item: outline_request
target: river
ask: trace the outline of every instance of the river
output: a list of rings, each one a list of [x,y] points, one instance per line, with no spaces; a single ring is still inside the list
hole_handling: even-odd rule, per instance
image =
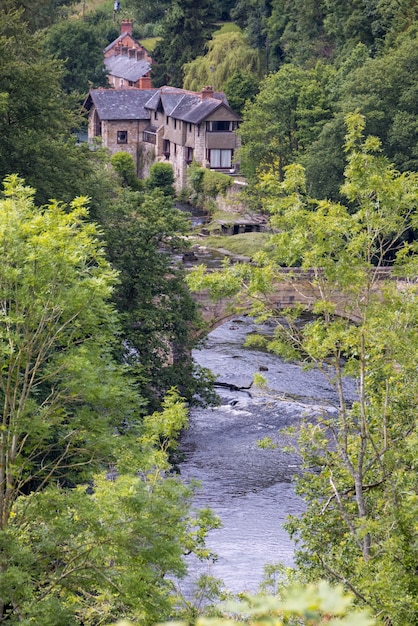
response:
[[[221,326],[209,334],[204,348],[194,351],[194,359],[201,365],[210,369],[220,381],[241,387],[250,385],[253,373],[260,371],[267,381],[267,388],[236,392],[223,388],[218,389],[221,400],[220,407],[192,410],[188,429],[181,438],[181,450],[185,458],[179,466],[184,481],[198,480],[201,486],[194,499],[194,507],[201,508],[208,506],[221,518],[222,527],[209,532],[207,546],[219,556],[210,566],[189,559],[189,575],[184,584],[190,586],[201,572],[222,579],[227,590],[236,593],[243,591],[256,592],[262,579],[265,564],[278,562],[292,566],[294,546],[282,525],[289,514],[298,515],[303,511],[303,503],[294,490],[293,480],[300,468],[297,454],[283,451],[282,446],[289,442],[291,436],[283,432],[286,427],[298,425],[302,419],[314,418],[320,407],[326,406],[330,413],[336,410],[337,397],[318,370],[304,371],[298,364],[287,363],[277,356],[242,347],[247,334],[256,331],[271,332],[271,326],[259,327],[249,317],[240,317]],[[274,449],[260,448],[257,441],[270,436],[279,446]],[[354,398],[354,385],[348,380],[347,385],[351,385]]]

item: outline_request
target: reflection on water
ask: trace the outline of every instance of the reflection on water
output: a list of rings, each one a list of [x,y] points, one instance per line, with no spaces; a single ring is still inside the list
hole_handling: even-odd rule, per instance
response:
[[[211,409],[193,409],[189,427],[182,437],[181,444],[184,460],[180,465],[181,476],[187,481],[195,479],[202,485],[195,498],[195,508],[210,507],[222,520],[223,528],[211,531],[207,546],[218,554],[218,559],[207,571],[207,565],[190,562],[191,574],[208,573],[223,580],[227,589],[235,593],[244,590],[255,592],[263,577],[264,564],[281,562],[291,566],[294,547],[283,527],[283,523],[289,514],[300,514],[304,503],[295,495],[292,480],[298,469],[298,457],[294,454],[279,449],[289,441],[282,429],[298,424],[303,417],[315,417],[325,404],[330,412],[335,411],[336,395],[317,370],[304,371],[297,365],[285,362],[278,357],[242,347],[246,335],[257,328],[251,319],[243,317],[223,325],[211,333],[204,348],[194,353],[194,358],[199,364],[212,370],[219,380],[240,387],[249,386],[254,373],[260,369],[267,380],[267,389],[259,390],[251,388],[251,393],[218,389],[222,399],[221,406]],[[268,436],[281,445],[275,450],[259,448],[257,441]]]

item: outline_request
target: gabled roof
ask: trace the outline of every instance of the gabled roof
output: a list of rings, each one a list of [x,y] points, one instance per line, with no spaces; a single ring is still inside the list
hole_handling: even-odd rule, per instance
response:
[[[114,76],[125,79],[132,82],[137,82],[142,77],[149,73],[151,69],[151,66],[149,62],[143,59],[141,60],[137,60],[124,55],[118,55],[105,58],[104,62],[108,73]]]
[[[199,123],[220,107],[224,106],[240,120],[240,117],[232,111],[229,106],[224,92],[214,92],[212,97],[202,98],[200,93],[193,92],[167,86],[163,86],[154,94],[146,106],[153,110],[157,109],[160,101],[166,115],[190,123]]]
[[[91,90],[84,103],[84,107],[89,111],[93,104],[101,120],[136,120],[141,119],[146,120],[150,120],[150,112],[145,106],[150,98],[154,94],[154,89],[140,89],[133,88],[129,89],[95,89]]]
[[[201,99],[199,96],[195,97],[185,96],[178,104],[172,112],[171,116],[177,119],[194,124],[199,123],[224,104],[223,102],[214,98],[209,98]]]
[[[104,52],[105,53],[109,51],[111,49],[118,43],[127,37],[133,42],[136,44],[141,45],[130,33],[125,32],[125,33],[120,34],[118,37],[105,47]]]
[[[236,121],[242,119],[229,108],[225,95],[219,92],[213,97],[202,98],[200,94],[170,87],[163,87],[155,89],[92,89],[83,106],[88,110],[94,105],[101,120],[151,119],[150,111],[156,111],[161,102],[165,115],[190,123],[197,124],[203,121],[220,107],[224,107],[235,116]]]

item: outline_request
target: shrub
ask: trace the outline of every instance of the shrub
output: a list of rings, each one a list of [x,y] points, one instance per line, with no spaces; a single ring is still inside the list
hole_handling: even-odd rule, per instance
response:
[[[120,177],[123,185],[131,188],[134,190],[140,190],[143,186],[142,181],[139,180],[136,174],[135,164],[132,155],[126,152],[116,152],[111,158],[111,164]]]
[[[227,190],[232,184],[233,181],[231,177],[224,174],[207,169],[203,169],[203,179],[202,183],[203,191],[204,195],[209,197],[214,198],[219,195],[225,195]]]
[[[147,188],[151,190],[157,188],[161,190],[165,195],[173,197],[175,195],[174,182],[174,174],[172,166],[168,163],[158,162],[151,165],[149,172],[149,176],[146,182]]]

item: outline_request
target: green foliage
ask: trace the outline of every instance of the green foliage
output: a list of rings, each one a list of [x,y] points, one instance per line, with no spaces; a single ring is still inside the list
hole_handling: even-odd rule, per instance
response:
[[[140,190],[144,187],[142,181],[137,178],[135,164],[132,155],[126,152],[117,152],[110,157],[111,164],[119,175],[123,184],[133,190]]]
[[[28,26],[32,32],[46,28],[58,21],[66,18],[71,11],[70,7],[74,4],[76,0],[31,0],[30,4],[24,0],[3,0],[0,4],[0,11],[10,11],[17,10],[21,13],[22,19]]]
[[[158,189],[165,195],[172,198],[175,194],[174,183],[174,172],[172,166],[168,163],[158,162],[152,164],[149,171],[149,176],[146,182],[146,186],[149,190]]]
[[[175,478],[165,475],[170,468],[168,453],[186,422],[185,406],[173,392],[165,400],[163,411],[146,418],[140,437],[117,442],[118,460],[112,470],[114,474],[110,480],[97,473],[87,489],[85,484],[69,491],[52,485],[40,492],[17,500],[8,529],[2,535],[8,559],[7,567],[2,576],[2,598],[6,606],[13,606],[14,610],[8,611],[8,623],[75,624],[91,625],[111,623],[121,614],[140,623],[150,623],[170,617],[178,601],[173,593],[172,577],[183,576],[185,569],[183,553],[192,552],[205,559],[204,539],[208,529],[218,525],[218,520],[204,510],[195,518],[189,517],[188,508],[191,491]],[[25,586],[15,586],[17,580]]]
[[[264,376],[259,373],[254,373],[253,378],[254,385],[260,388],[266,388],[267,384],[267,380]]]
[[[218,195],[224,196],[229,188],[232,186],[233,180],[230,176],[204,168],[193,162],[188,169],[188,179],[192,192],[192,196],[191,200],[195,206],[207,208],[209,202],[215,200]]]
[[[414,1],[395,3],[385,0],[364,4],[356,2],[316,2],[309,0],[294,2],[275,0],[270,7],[253,6],[245,0],[241,0],[236,8],[249,16],[257,11],[267,37],[270,68],[285,72],[287,67],[295,66],[306,72],[315,66],[315,84],[304,83],[301,102],[296,101],[285,81],[281,93],[275,92],[274,81],[263,83],[254,104],[243,110],[244,122],[241,128],[243,144],[241,159],[243,171],[253,182],[256,171],[275,161],[279,169],[293,160],[306,166],[307,182],[310,193],[316,197],[340,200],[339,189],[343,181],[345,164],[344,153],[344,115],[357,109],[367,118],[367,132],[380,137],[385,155],[402,171],[416,171],[417,103],[414,90],[416,83],[416,31],[417,11]],[[293,77],[292,84],[299,85],[299,78]],[[281,110],[275,110],[275,102],[279,103]],[[285,110],[290,122],[283,119]],[[289,94],[287,101],[282,94]]]
[[[203,53],[205,42],[209,39],[214,16],[213,5],[207,0],[175,0],[168,9],[162,22],[161,39],[155,47],[154,56],[157,63],[153,81],[156,86],[167,84],[174,86],[181,87],[183,83],[183,66]]]
[[[238,601],[228,601],[219,607],[220,615],[216,617],[200,617],[192,622],[197,626],[230,626],[243,623],[252,626],[259,624],[268,624],[272,626],[290,626],[294,625],[319,626],[327,624],[331,626],[373,626],[377,624],[366,612],[356,610],[353,606],[352,597],[344,593],[342,586],[331,586],[324,580],[315,585],[294,585],[285,591],[281,597],[264,594],[253,596],[245,595]],[[114,626],[131,626],[124,621],[118,623]],[[185,622],[176,622],[181,626],[185,626]]]
[[[244,120],[239,129],[242,145],[240,152],[241,168],[251,181],[255,179],[256,172],[274,166],[281,179],[284,168],[318,136],[322,126],[330,114],[322,83],[324,77],[319,67],[313,71],[306,71],[291,65],[285,65],[281,70],[269,76],[261,83],[259,92],[252,103],[248,104],[244,112]]]
[[[107,79],[103,64],[103,50],[107,42],[100,26],[95,26],[85,20],[66,20],[58,23],[49,29],[46,36],[45,49],[53,56],[61,60],[63,64],[62,88],[68,93],[76,92],[82,100],[87,95],[89,88],[93,88],[107,85]]]
[[[418,139],[416,86],[418,79],[418,55],[417,51],[418,35],[413,31],[399,38],[396,45],[387,53],[377,58],[367,60],[347,76],[341,88],[340,105],[343,111],[348,112],[358,109],[367,119],[367,132],[380,137],[386,156],[402,171],[416,171],[418,167]]]
[[[140,30],[139,38],[148,37],[150,29],[156,36],[158,28],[165,16],[166,12],[170,7],[170,0],[143,0],[139,3],[137,0],[131,1],[129,0],[124,4],[129,6],[129,17],[134,19],[134,26]],[[141,41],[148,50],[154,49]],[[148,34],[144,34],[144,30],[148,30]]]
[[[242,28],[246,31],[251,46],[260,50],[265,50],[267,46],[267,41],[265,29],[267,19],[270,14],[271,7],[269,2],[262,0],[258,2],[253,2],[250,0],[238,0],[233,8],[231,12],[231,18]]]
[[[274,0],[271,4],[271,13],[266,21],[266,27],[270,50],[269,65],[270,70],[277,70],[283,61],[297,64],[302,66],[314,64],[316,60],[323,60],[328,62],[334,48],[334,42],[324,28],[324,19],[326,15],[326,10],[323,1],[313,0],[306,0],[290,2],[283,0]]]
[[[2,138],[0,149],[0,179],[11,173],[17,173],[36,189],[38,202],[44,203],[54,196],[68,202],[77,194],[80,174],[86,168],[86,155],[79,150],[71,131],[78,127],[79,123],[74,105],[61,91],[61,71],[59,63],[46,56],[41,48],[39,39],[28,32],[18,13],[0,13],[0,66],[2,101],[2,113],[0,117],[0,134]],[[24,41],[24,45],[17,45],[16,41]]]
[[[84,198],[77,198],[69,207],[54,201],[39,209],[33,201],[34,192],[15,176],[6,178],[0,205],[0,242],[3,252],[0,270],[0,349],[1,359],[0,396],[2,408],[0,436],[0,598],[0,619],[12,625],[36,623],[53,626],[97,625],[113,622],[120,614],[144,624],[170,618],[177,603],[171,579],[185,574],[184,553],[193,553],[202,559],[214,557],[205,547],[206,531],[220,524],[206,509],[191,518],[188,508],[192,492],[171,475],[170,457],[175,450],[179,432],[187,423],[186,405],[174,390],[168,390],[160,411],[141,420],[145,402],[134,391],[134,380],[127,377],[127,366],[114,362],[115,338],[125,339],[113,306],[109,302],[118,276],[105,258],[96,226],[88,222]],[[166,214],[154,227],[154,236],[163,238],[169,219]]]
[[[219,195],[225,195],[228,188],[232,186],[233,181],[231,177],[221,173],[210,170],[206,168],[203,168],[202,187],[202,191],[204,195],[211,198],[215,198]]]
[[[253,100],[258,91],[258,82],[253,75],[236,70],[224,84],[224,90],[230,106],[235,112],[241,115],[247,102]]]
[[[170,387],[176,385],[190,402],[199,390],[204,396],[209,378],[205,372],[195,367],[190,357],[191,348],[195,345],[200,322],[196,307],[184,282],[184,271],[181,263],[173,260],[173,254],[181,254],[187,246],[184,236],[190,226],[183,213],[173,207],[173,200],[157,189],[144,195],[126,190],[120,196],[102,222],[109,260],[120,273],[120,282],[115,291],[114,300],[121,315],[122,327],[121,338],[125,347],[118,357],[128,365],[141,393],[150,401],[152,408],[157,407]]]
[[[256,86],[260,78],[260,60],[258,52],[250,47],[245,36],[242,32],[221,32],[216,32],[207,45],[208,51],[204,56],[200,56],[184,66],[184,88],[198,91],[207,85],[211,85],[218,90],[222,90],[229,79],[239,71],[252,79]]]
[[[332,582],[341,582],[355,594],[356,602],[369,606],[382,620],[402,626],[415,623],[418,612],[415,567],[417,560],[416,527],[417,505],[416,406],[417,312],[416,303],[417,247],[406,235],[417,227],[416,212],[418,201],[418,179],[415,173],[400,174],[381,153],[378,139],[364,136],[365,120],[356,113],[346,117],[346,138],[347,164],[342,192],[350,206],[314,199],[307,194],[303,168],[295,164],[287,168],[283,183],[272,173],[262,176],[262,190],[275,232],[271,239],[275,245],[258,256],[259,266],[227,267],[218,278],[212,272],[206,279],[200,267],[190,279],[191,285],[209,288],[214,296],[233,295],[241,290],[241,297],[254,300],[254,313],[263,319],[272,314],[279,325],[269,348],[287,358],[296,358],[319,369],[335,389],[338,400],[333,412],[319,409],[316,422],[302,425],[298,447],[305,468],[296,489],[306,502],[306,512],[288,522],[288,529],[299,544],[296,562],[305,578],[312,581],[325,576]],[[313,298],[314,319],[302,325],[297,323],[301,310],[310,308],[303,303],[276,316],[268,302],[276,280],[292,283],[302,298]],[[343,376],[352,376],[357,382],[357,399],[348,398]],[[389,266],[393,276],[403,277],[399,283],[387,279]],[[280,272],[282,265],[295,268],[293,272]]]
[[[102,455],[107,446],[103,437],[110,419],[117,426],[122,417],[115,413],[106,396],[107,385],[117,384],[118,375],[110,366],[106,372],[104,359],[109,357],[116,325],[112,308],[108,303],[116,275],[105,260],[94,226],[84,223],[86,212],[83,199],[76,199],[68,209],[54,201],[41,210],[34,205],[33,192],[14,175],[5,180],[4,198],[1,202],[1,242],[3,253],[0,280],[2,309],[1,338],[2,377],[0,383],[3,432],[1,443],[1,457],[8,460],[1,468],[0,493],[0,525],[6,528],[17,494],[52,480],[71,482],[73,472],[91,471],[94,467],[94,459]]]

